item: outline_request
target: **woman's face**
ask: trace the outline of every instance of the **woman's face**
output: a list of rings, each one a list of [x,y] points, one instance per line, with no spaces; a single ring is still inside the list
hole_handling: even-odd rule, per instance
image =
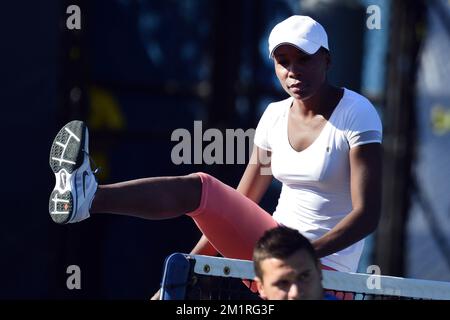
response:
[[[306,100],[313,96],[320,88],[326,80],[326,74],[330,61],[329,55],[322,50],[318,50],[315,54],[309,55],[305,53],[293,46],[289,45],[280,45],[274,52],[275,72],[282,86],[287,93],[295,99]]]

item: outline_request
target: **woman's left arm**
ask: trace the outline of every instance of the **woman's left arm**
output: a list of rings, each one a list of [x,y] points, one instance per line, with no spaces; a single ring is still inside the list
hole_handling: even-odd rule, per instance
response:
[[[350,179],[351,189],[352,211],[333,228],[323,236],[313,241],[313,245],[319,257],[323,257],[339,251],[355,243],[375,231],[380,217],[381,197],[382,161],[382,151],[381,144],[377,143],[370,143],[351,148],[349,153],[350,167]]]

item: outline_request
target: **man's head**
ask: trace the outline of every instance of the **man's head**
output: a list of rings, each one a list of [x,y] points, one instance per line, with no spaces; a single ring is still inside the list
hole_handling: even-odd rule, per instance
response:
[[[296,99],[305,100],[310,98],[316,94],[326,81],[326,74],[331,63],[328,44],[328,38],[324,29],[318,22],[307,16],[294,15],[276,25],[272,30],[268,40],[270,57],[274,59],[275,69],[278,78],[282,86],[287,93]]]
[[[253,257],[257,286],[260,294],[262,298],[272,300],[318,300],[323,299],[322,275],[319,261],[310,242],[296,230],[285,227],[277,227],[266,232],[257,243],[254,250]]]

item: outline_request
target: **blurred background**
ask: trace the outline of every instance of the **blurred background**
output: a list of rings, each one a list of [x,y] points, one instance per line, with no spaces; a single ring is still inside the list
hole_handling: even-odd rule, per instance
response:
[[[382,274],[450,281],[450,126],[450,2],[445,0],[415,1],[363,0],[334,1],[304,0],[164,0],[48,0],[44,1],[10,1],[2,4],[1,24],[2,30],[0,109],[2,116],[2,219],[0,223],[0,299],[148,299],[158,289],[165,257],[172,252],[189,252],[201,235],[189,218],[155,222],[116,216],[95,217],[79,224],[64,226],[54,224],[48,214],[48,198],[54,184],[54,177],[48,165],[48,153],[54,136],[63,124],[74,119],[86,120],[90,128],[92,157],[102,169],[99,177],[101,184],[149,176],[178,175],[201,170],[212,174],[233,187],[237,186],[245,164],[172,164],[171,150],[178,143],[170,140],[176,128],[184,128],[193,134],[194,120],[202,121],[203,128],[234,129],[254,128],[268,103],[285,98],[268,57],[267,39],[272,26],[293,14],[310,15],[322,23],[328,33],[333,63],[329,76],[332,83],[360,92],[369,98],[377,108],[384,124],[384,155],[383,210],[378,232],[369,238],[360,267],[362,273],[372,264],[380,265]],[[67,267],[76,264],[81,268],[81,290],[67,290]],[[275,207],[281,185],[274,181],[261,206],[272,212]],[[67,29],[69,5],[77,5],[81,11],[81,29]],[[369,18],[377,11],[381,19],[378,28]]]

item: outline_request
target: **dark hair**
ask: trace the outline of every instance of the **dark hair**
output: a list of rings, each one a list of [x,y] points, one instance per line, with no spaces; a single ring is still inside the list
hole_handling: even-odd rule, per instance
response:
[[[324,54],[330,54],[329,50],[323,47],[320,47],[318,50],[318,52],[322,52]]]
[[[284,226],[280,226],[266,231],[263,235],[257,242],[253,252],[253,257],[255,273],[256,276],[262,279],[261,261],[269,258],[286,259],[299,250],[306,250],[315,261],[318,262],[318,258],[312,245],[309,240],[302,235],[299,231]]]

